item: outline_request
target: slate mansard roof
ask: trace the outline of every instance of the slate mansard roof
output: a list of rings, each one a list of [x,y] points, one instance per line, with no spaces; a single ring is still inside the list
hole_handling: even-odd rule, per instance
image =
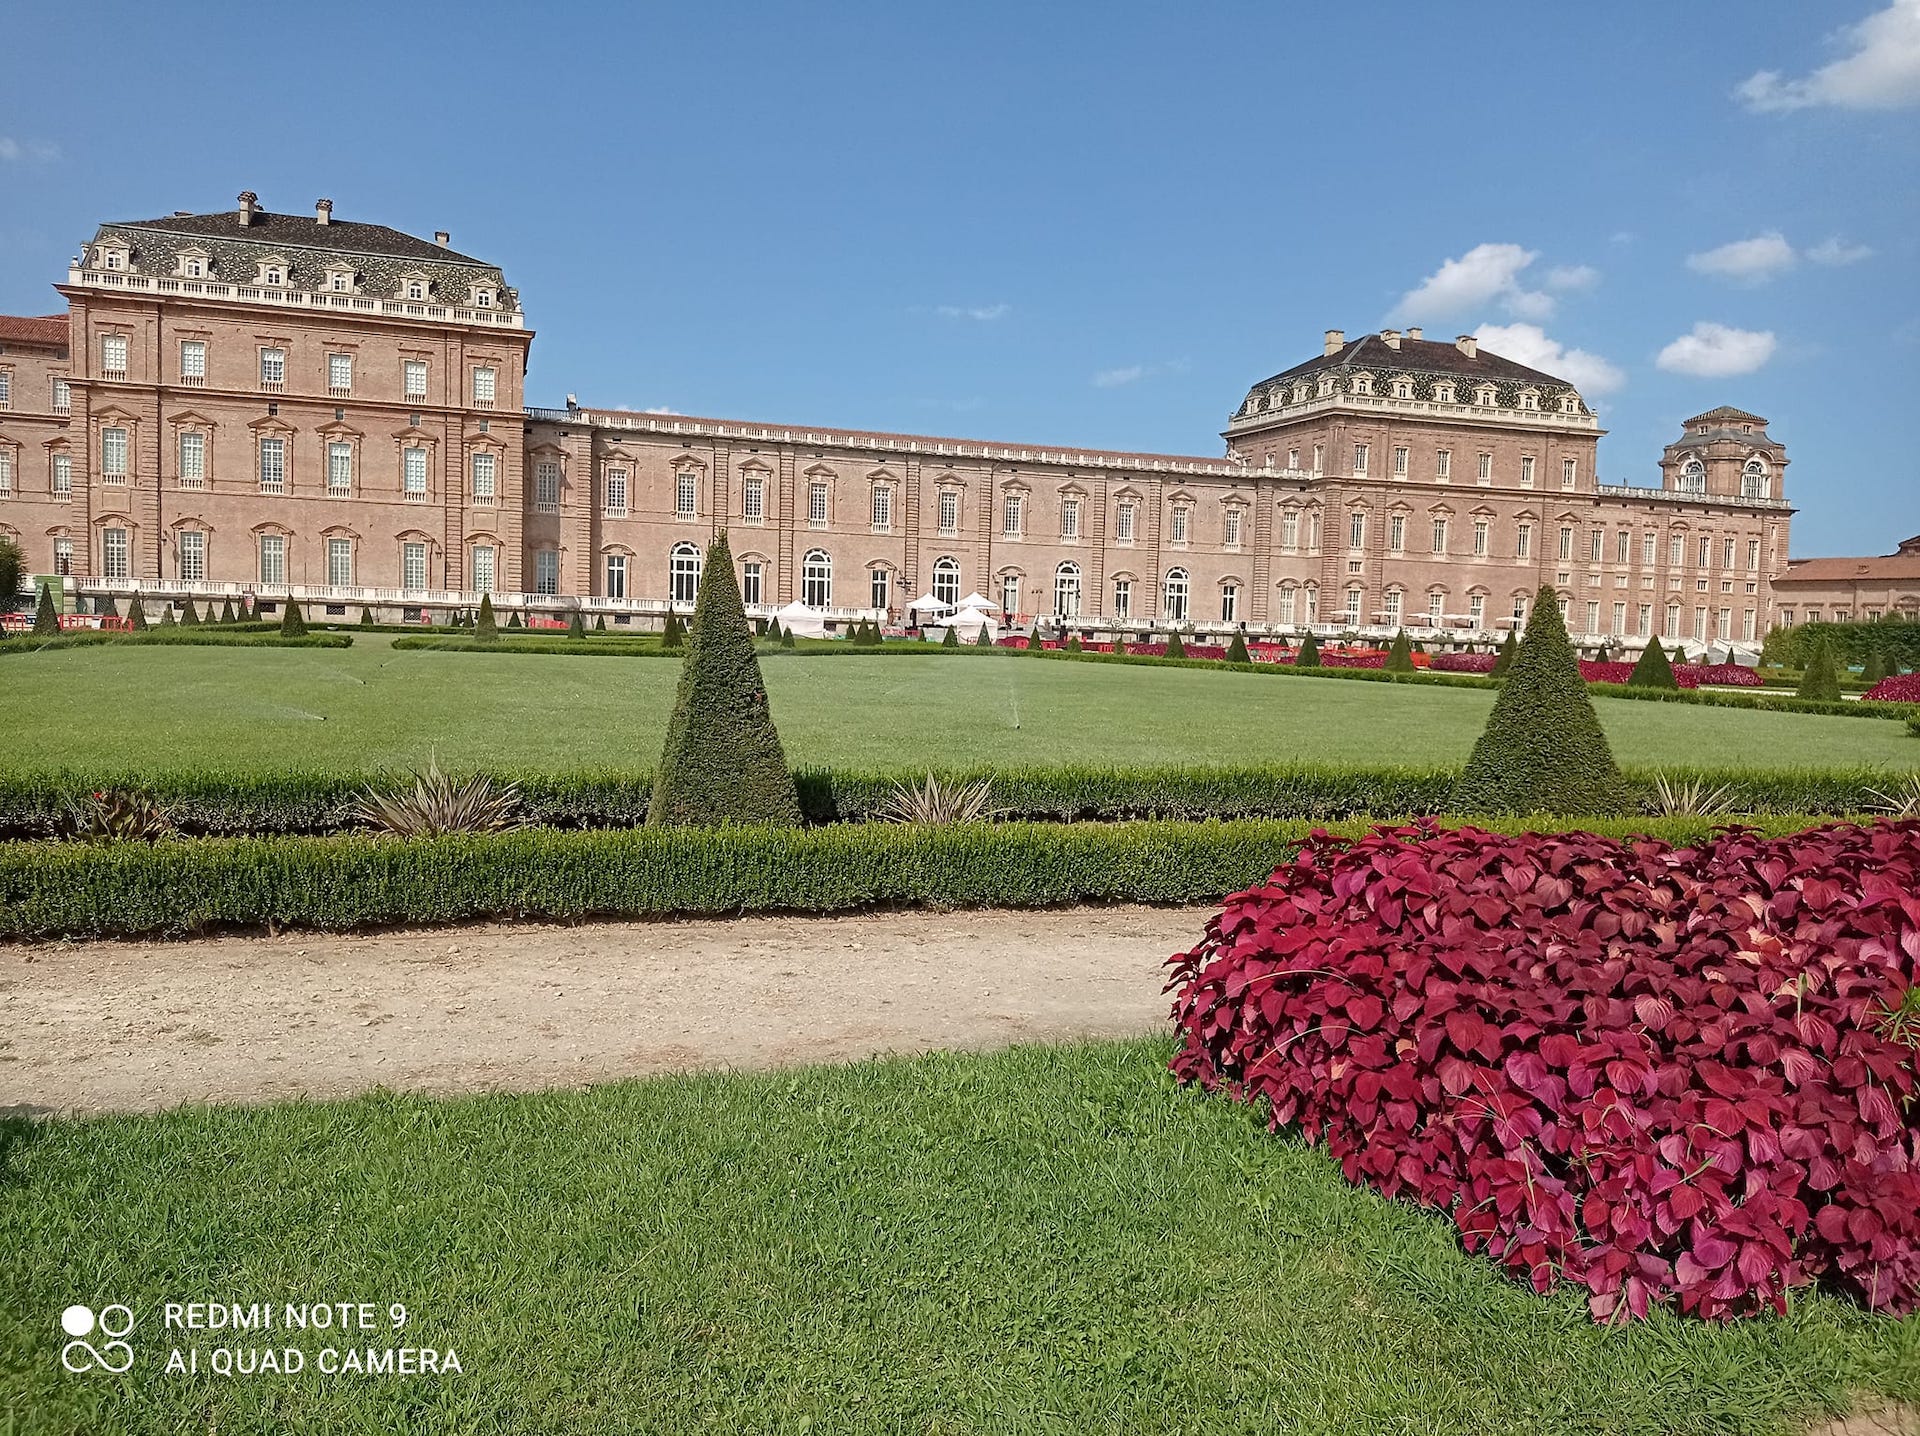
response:
[[[450,261],[488,267],[488,262],[382,225],[335,219],[322,226],[313,214],[291,215],[255,210],[248,225],[241,226],[232,208],[217,213],[178,215],[148,220],[112,222],[105,229],[133,229],[224,240],[240,240],[273,246],[292,246],[343,253],[429,261]]]
[[[1255,390],[1326,370],[1353,368],[1408,371],[1439,374],[1467,379],[1517,382],[1573,388],[1570,381],[1517,363],[1481,348],[1471,357],[1453,343],[1422,339],[1401,338],[1397,350],[1378,334],[1371,333],[1345,343],[1334,354],[1322,354],[1253,385]]]

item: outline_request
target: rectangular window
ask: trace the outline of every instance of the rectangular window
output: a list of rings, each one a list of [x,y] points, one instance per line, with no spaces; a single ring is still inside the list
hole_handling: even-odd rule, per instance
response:
[[[1061,509],[1061,536],[1066,539],[1076,539],[1079,535],[1080,500],[1074,496],[1063,499]]]
[[[1569,458],[1562,461],[1562,489],[1570,489],[1576,486],[1577,465],[1574,459]]]
[[[1007,494],[1004,501],[1003,522],[1003,535],[1010,537],[1019,537],[1021,530],[1023,509],[1022,496],[1018,494]]]
[[[1525,559],[1530,557],[1531,537],[1531,525],[1523,522],[1517,525],[1515,539],[1515,558]]]
[[[750,524],[764,524],[765,508],[765,477],[755,470],[745,475],[742,493],[742,512],[744,521]]]
[[[352,584],[352,540],[336,537],[327,539],[327,573],[329,586],[344,587]]]
[[[64,453],[52,455],[51,488],[54,497],[70,497],[72,492],[72,466],[71,455]]]
[[[1485,556],[1489,553],[1490,523],[1486,520],[1476,520],[1474,526],[1473,552],[1475,556]]]
[[[179,578],[188,581],[200,581],[206,578],[206,534],[192,529],[179,533]]]
[[[742,573],[742,601],[749,606],[757,606],[762,603],[763,581],[763,565],[758,561],[749,561],[743,564]]]
[[[1439,449],[1436,454],[1436,477],[1443,480],[1450,478],[1451,462],[1451,451],[1446,449]]]
[[[471,455],[472,500],[477,505],[491,505],[495,502],[496,490],[496,469],[497,455],[486,452]]]
[[[1370,446],[1366,444],[1355,444],[1354,449],[1353,474],[1357,476],[1365,476],[1368,472],[1370,453]]]
[[[675,513],[677,519],[694,519],[697,515],[697,474],[694,470],[685,469],[675,472]]]
[[[259,579],[263,584],[282,585],[286,582],[286,540],[284,536],[275,534],[264,534],[259,539]]]
[[[1706,634],[1706,620],[1707,610],[1703,607],[1696,607],[1694,611],[1693,632],[1693,637],[1697,639],[1704,639]]]
[[[353,358],[351,354],[334,353],[328,355],[328,375],[330,395],[336,397],[343,397],[351,394],[353,383]]]
[[[890,607],[890,572],[882,568],[877,568],[870,571],[870,606],[874,609],[884,611]]]
[[[125,428],[110,427],[102,430],[102,470],[104,481],[111,484],[123,485],[127,482],[129,453],[128,432]]]
[[[1711,539],[1702,537],[1698,542],[1696,567],[1703,569],[1710,567],[1711,557]]]
[[[1736,542],[1733,538],[1728,538],[1723,541],[1721,568],[1730,570],[1735,566]]]
[[[1624,635],[1625,631],[1627,605],[1623,602],[1615,602],[1612,607],[1612,633],[1616,635]]]
[[[1584,632],[1591,634],[1599,631],[1599,602],[1590,600],[1586,605],[1586,625]]]
[[[808,519],[810,527],[824,527],[828,524],[829,506],[829,485],[824,481],[815,480],[809,484]]]
[[[1237,621],[1237,603],[1238,589],[1237,585],[1229,583],[1221,586],[1221,622],[1231,623]]]
[[[71,387],[68,379],[55,377],[52,381],[52,412],[56,415],[67,415],[71,413]]]
[[[609,598],[626,598],[627,559],[622,555],[607,555],[606,560],[606,593]]]
[[[403,495],[406,500],[419,502],[426,500],[428,489],[428,456],[425,448],[411,447],[403,450]]]
[[[1532,488],[1535,482],[1535,456],[1528,455],[1521,458],[1520,475],[1521,487]]]
[[[1616,536],[1616,562],[1622,564],[1629,563],[1631,556],[1631,534],[1625,531],[1620,531]]]
[[[402,544],[402,587],[411,591],[421,591],[427,588],[427,546],[424,542],[410,541]]]
[[[1668,565],[1675,567],[1681,566],[1684,561],[1684,537],[1678,534],[1670,536]]]
[[[352,490],[352,469],[353,449],[351,444],[346,442],[330,442],[327,447],[327,492],[330,497],[348,497]]]
[[[1559,529],[1559,559],[1564,562],[1571,560],[1573,544],[1574,530],[1570,527],[1564,526]]]
[[[278,494],[286,491],[286,440],[279,436],[263,436],[259,442],[259,485],[261,493]]]
[[[1123,619],[1130,616],[1132,582],[1125,579],[1116,579],[1114,583],[1114,616]]]
[[[1406,477],[1408,472],[1410,452],[1407,447],[1401,446],[1395,448],[1393,452],[1393,472],[1396,477]]]
[[[11,371],[4,369],[0,369],[0,410],[11,409]]]
[[[1432,552],[1443,555],[1446,551],[1447,541],[1447,520],[1443,518],[1437,518],[1432,521]]]
[[[1186,543],[1188,538],[1188,508],[1176,505],[1171,512],[1171,523],[1170,542],[1177,545]]]
[[[13,453],[12,449],[0,449],[0,498],[12,498],[14,488]]]
[[[428,363],[423,360],[405,360],[403,364],[403,394],[405,398],[425,400],[428,389]]]
[[[537,512],[558,513],[560,505],[560,466],[556,461],[544,460],[537,464],[535,474],[535,508]]]
[[[1637,610],[1637,634],[1642,637],[1648,636],[1651,632],[1652,608],[1651,604],[1639,604]]]
[[[1130,543],[1134,540],[1135,526],[1135,504],[1128,502],[1118,504],[1116,511],[1115,536],[1117,542]]]
[[[261,387],[273,390],[283,389],[286,375],[285,350],[278,348],[264,347],[259,350],[259,374]]]
[[[615,468],[606,470],[604,479],[606,515],[612,517],[625,517],[628,505],[628,479],[627,470]]]
[[[491,593],[495,586],[495,549],[489,545],[477,545],[471,550],[473,590],[483,594]]]
[[[1389,547],[1392,552],[1399,553],[1404,552],[1405,540],[1405,515],[1395,513],[1390,517],[1389,538]]]
[[[1748,609],[1743,612],[1742,631],[1742,639],[1750,641],[1756,637],[1756,610]]]
[[[490,408],[494,406],[496,394],[497,370],[490,366],[478,366],[472,372],[472,387],[473,401],[476,407]]]
[[[1360,621],[1363,598],[1363,590],[1356,588],[1349,588],[1345,595],[1345,623],[1350,627],[1357,627]]]
[[[1020,579],[1018,575],[1009,574],[1002,577],[1001,585],[1001,603],[1005,615],[1010,621],[1019,613],[1020,591]]]
[[[1641,561],[1643,566],[1650,568],[1655,565],[1657,558],[1657,536],[1653,531],[1648,531],[1643,535]]]
[[[178,436],[179,484],[182,489],[203,487],[206,475],[206,435],[196,432],[183,432]]]
[[[959,495],[953,490],[943,490],[938,496],[938,529],[943,534],[954,534],[958,528],[958,517]]]
[[[130,554],[129,531],[123,528],[109,528],[102,531],[102,556],[104,576],[110,578],[130,578]]]
[[[1350,541],[1349,546],[1351,550],[1359,550],[1364,548],[1366,532],[1366,515],[1362,512],[1353,512],[1350,516]]]
[[[889,532],[892,526],[892,505],[893,489],[887,485],[875,485],[871,491],[871,529],[876,532]]]
[[[1292,588],[1284,588],[1280,594],[1278,608],[1278,621],[1283,625],[1291,625],[1295,622],[1296,591]]]
[[[183,382],[191,384],[203,383],[206,375],[207,346],[205,341],[187,340],[180,343],[180,371]]]
[[[538,549],[535,554],[535,592],[541,595],[558,595],[559,556],[558,551],[553,549]]]
[[[1386,620],[1389,625],[1397,627],[1401,624],[1403,607],[1403,592],[1398,589],[1390,589],[1384,597],[1384,608]]]
[[[1747,541],[1746,552],[1746,566],[1750,571],[1757,570],[1759,565],[1760,543],[1758,539],[1751,539]]]
[[[1316,444],[1313,448],[1312,472],[1316,475],[1323,473],[1324,467],[1325,448],[1323,444]]]
[[[1485,595],[1472,593],[1469,597],[1469,625],[1476,631],[1485,628]]]
[[[1286,551],[1294,551],[1298,545],[1298,513],[1291,511],[1282,514],[1281,535],[1282,548]]]
[[[1601,561],[1603,549],[1603,534],[1601,530],[1595,529],[1590,532],[1589,551],[1589,561],[1596,563]]]
[[[124,335],[109,334],[102,336],[101,343],[102,367],[105,378],[125,378],[128,366],[128,338]]]
[[[1477,479],[1482,482],[1489,482],[1492,477],[1493,456],[1489,453],[1480,453],[1478,457]]]

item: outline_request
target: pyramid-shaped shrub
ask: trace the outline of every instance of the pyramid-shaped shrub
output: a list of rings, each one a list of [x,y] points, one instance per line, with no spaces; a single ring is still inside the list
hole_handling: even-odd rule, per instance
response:
[[[197,626],[200,622],[193,600],[189,597],[184,604],[179,621],[184,626]]]
[[[949,624],[941,641],[941,647],[959,647],[959,638],[957,628]],[[783,644],[791,647],[790,634],[783,634]]]
[[[1816,642],[1808,658],[1801,681],[1796,690],[1796,697],[1813,701],[1839,702],[1842,698],[1839,676],[1829,642],[1823,637]]]
[[[281,635],[291,637],[304,636],[308,631],[297,602],[290,599],[283,613],[280,629]]]
[[[1164,655],[1169,658],[1183,658],[1187,656],[1185,646],[1179,629],[1175,627],[1170,632]]]
[[[1295,667],[1320,667],[1321,657],[1316,636],[1309,632],[1303,639],[1297,653],[1295,663]]]
[[[661,640],[662,648],[675,649],[681,647],[684,637],[684,630],[677,613],[669,609],[663,625]]]
[[[1243,635],[1236,631],[1226,651],[1224,661],[1233,664],[1249,664],[1251,660]]]
[[[1652,636],[1649,640],[1628,679],[1628,686],[1635,687],[1677,690],[1679,686],[1671,664],[1657,636]]]
[[[1496,660],[1490,674],[1495,677],[1504,677],[1511,668],[1518,650],[1518,639],[1515,631],[1509,630],[1497,653]]]
[[[1554,589],[1545,586],[1537,593],[1531,618],[1485,728],[1452,795],[1450,810],[1460,814],[1505,813],[1603,814],[1621,810],[1628,796],[1579,669]]]
[[[148,623],[140,596],[136,593],[133,598],[129,608],[128,618],[134,631],[144,631],[148,629]]]
[[[163,605],[161,618],[159,622],[159,627],[174,626],[177,622],[172,605],[168,603]]]
[[[223,604],[219,620],[221,625],[230,625],[237,621],[231,598],[229,596]]]
[[[476,621],[476,637],[482,641],[492,641],[497,639],[499,634],[497,620],[491,601],[490,594],[483,594]]]
[[[59,633],[58,612],[53,598],[51,585],[43,583],[40,587],[35,616],[33,631],[36,635],[47,635]]]
[[[584,639],[586,632],[582,611],[576,608],[571,611],[567,633],[568,637],[572,639]]]
[[[771,714],[726,535],[722,531],[706,554],[676,697],[648,811],[648,825],[696,826],[747,823],[799,826],[798,795]]]
[[[1871,687],[1890,675],[1887,657],[1884,651],[1877,647],[1870,650],[1866,656],[1861,675],[1861,681]]]
[[[1401,629],[1397,632],[1383,666],[1384,670],[1391,672],[1411,673],[1415,671],[1415,666],[1412,660],[1412,649],[1410,640],[1405,630]]]

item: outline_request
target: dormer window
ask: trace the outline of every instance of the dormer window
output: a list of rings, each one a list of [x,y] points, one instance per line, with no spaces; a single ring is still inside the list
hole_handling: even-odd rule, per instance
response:
[[[1352,392],[1356,395],[1369,396],[1373,393],[1371,376],[1364,374],[1354,375],[1352,382]]]
[[[279,287],[287,284],[289,277],[289,267],[287,262],[282,256],[272,255],[257,261],[256,284],[268,287]]]
[[[205,279],[209,273],[210,261],[207,252],[196,248],[181,251],[176,260],[176,273],[179,277],[196,280]]]
[[[1746,498],[1770,498],[1770,480],[1767,467],[1762,459],[1754,458],[1748,461],[1744,467],[1742,479],[1742,496]]]
[[[102,268],[112,271],[123,271],[129,268],[130,249],[124,240],[111,239],[101,243],[96,252],[96,263]]]
[[[329,292],[347,294],[355,292],[357,272],[348,265],[336,264],[328,267],[326,271],[326,287]]]
[[[1456,402],[1454,385],[1449,382],[1441,382],[1434,385],[1434,402],[1449,404]]]
[[[1531,411],[1539,409],[1537,392],[1530,389],[1522,391],[1519,397],[1521,409]]]
[[[1399,379],[1394,381],[1393,396],[1397,399],[1410,399],[1414,396],[1411,380]]]
[[[471,290],[471,303],[473,308],[486,309],[494,307],[496,295],[496,291],[490,286],[482,285],[474,285]]]
[[[425,301],[429,298],[430,286],[427,276],[417,272],[411,272],[400,275],[398,283],[398,291],[401,297],[408,301]]]
[[[1328,397],[1334,392],[1334,380],[1330,377],[1324,377],[1319,380],[1318,387],[1318,397]]]
[[[1293,391],[1293,401],[1296,403],[1305,402],[1308,393],[1306,385],[1302,384],[1295,387]]]
[[[1576,415],[1581,412],[1580,400],[1576,394],[1569,393],[1563,396],[1560,402],[1560,408],[1563,413]]]
[[[1704,464],[1697,459],[1689,459],[1682,467],[1679,486],[1681,492],[1698,494],[1706,491],[1706,472]]]
[[[1491,407],[1495,405],[1496,399],[1496,392],[1492,386],[1481,386],[1476,393],[1476,404],[1485,407]]]

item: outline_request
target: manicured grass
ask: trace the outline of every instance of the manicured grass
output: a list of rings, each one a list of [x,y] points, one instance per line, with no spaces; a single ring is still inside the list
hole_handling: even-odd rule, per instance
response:
[[[680,665],[669,661],[392,651],[390,636],[371,633],[342,651],[119,648],[112,645],[10,657],[0,675],[0,722],[6,762],[22,768],[396,769],[423,763],[435,749],[442,763],[558,770],[585,764],[649,767],[657,757]],[[770,656],[763,667],[790,762],[895,769],[973,764],[1238,762],[1304,760],[1377,764],[1463,764],[1496,696],[1490,691],[1273,677],[1228,672],[929,655],[816,659]],[[1621,760],[1633,766],[1920,767],[1920,749],[1899,723],[1601,699],[1602,720]]]
[[[0,1234],[11,1272],[0,1324],[0,1429],[11,1433],[340,1432],[1132,1431],[1374,1433],[1780,1433],[1860,1392],[1920,1398],[1920,1321],[1873,1318],[1834,1297],[1806,1297],[1788,1315],[1719,1328],[1663,1315],[1631,1329],[1595,1328],[1574,1294],[1538,1298],[1462,1252],[1446,1222],[1348,1186],[1322,1152],[1263,1132],[1249,1109],[1176,1088],[1163,1070],[1170,1044],[1157,1039],[753,1075],[665,1079],[538,1096],[443,1101],[377,1096],[345,1104],[190,1110],[143,1118],[13,1126]],[[456,1349],[465,1374],[447,1378],[161,1376],[173,1339],[210,1349],[234,1337],[161,1331],[160,1302],[401,1301],[413,1316],[397,1343]],[[56,1361],[60,1310],[84,1299],[136,1306],[136,1368],[124,1378],[63,1376]],[[279,1331],[238,1343],[317,1349],[339,1337]]]

